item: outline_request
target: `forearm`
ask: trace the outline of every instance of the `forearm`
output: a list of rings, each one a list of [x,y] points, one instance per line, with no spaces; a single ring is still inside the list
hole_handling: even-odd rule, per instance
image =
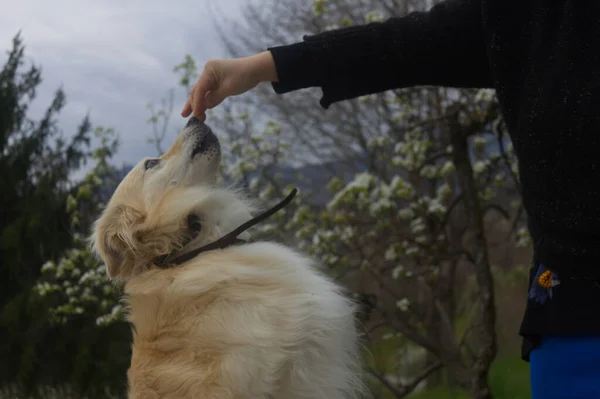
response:
[[[415,12],[401,18],[393,18],[383,22],[335,30],[304,38],[303,42],[269,49],[273,56],[279,81],[273,85],[276,92],[283,93],[307,87],[322,87],[324,95],[321,104],[326,108],[333,102],[391,89],[420,85],[431,85],[455,87],[490,87],[492,83],[482,33],[480,0],[448,0],[435,6],[429,12]]]

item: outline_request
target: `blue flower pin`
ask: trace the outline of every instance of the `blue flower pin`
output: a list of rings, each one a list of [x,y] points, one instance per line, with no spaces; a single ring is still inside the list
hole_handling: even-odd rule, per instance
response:
[[[537,272],[528,295],[529,299],[540,304],[544,304],[547,300],[552,298],[552,288],[559,284],[560,284],[557,274],[546,268],[542,265],[540,265]]]

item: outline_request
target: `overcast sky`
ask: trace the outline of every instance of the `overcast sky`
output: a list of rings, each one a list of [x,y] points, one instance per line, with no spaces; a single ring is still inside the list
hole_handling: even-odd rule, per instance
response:
[[[158,100],[177,84],[177,77],[172,71],[174,65],[182,61],[186,53],[192,54],[201,65],[208,59],[225,56],[225,51],[216,34],[210,14],[205,7],[208,1],[217,1],[222,11],[230,18],[239,17],[239,7],[245,0],[97,0],[93,1],[71,0],[0,0],[0,43],[3,51],[0,60],[4,63],[14,35],[21,29],[28,59],[42,66],[43,83],[38,91],[38,97],[31,112],[38,116],[49,103],[56,89],[62,86],[67,94],[67,104],[60,116],[61,125],[67,134],[74,132],[77,125],[89,111],[92,123],[115,128],[121,137],[121,146],[116,163],[136,163],[142,156],[154,155],[154,148],[145,142],[150,133],[150,127],[145,123],[148,116],[146,105],[150,100]],[[175,123],[185,122],[178,115],[185,98],[184,90],[176,90]]]

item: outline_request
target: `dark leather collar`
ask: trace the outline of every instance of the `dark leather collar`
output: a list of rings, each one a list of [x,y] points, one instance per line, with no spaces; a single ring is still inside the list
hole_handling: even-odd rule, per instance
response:
[[[245,243],[245,241],[238,238],[240,234],[271,216],[289,204],[297,193],[297,189],[295,187],[286,198],[273,207],[255,217],[241,225],[229,233],[217,240],[194,250],[183,254],[172,259],[169,259],[169,255],[160,258],[156,260],[156,265],[162,268],[166,268],[170,266],[176,266],[188,261],[199,255],[201,253],[217,249],[223,249],[236,244]]]

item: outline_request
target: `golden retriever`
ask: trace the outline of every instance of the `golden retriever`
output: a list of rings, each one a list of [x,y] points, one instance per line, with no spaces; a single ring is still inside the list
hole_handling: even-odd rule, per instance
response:
[[[187,398],[210,399],[348,399],[362,397],[365,391],[361,379],[358,333],[355,326],[355,307],[338,285],[321,273],[311,260],[290,248],[271,242],[253,242],[205,252],[180,265],[157,267],[158,259],[167,259],[186,253],[216,240],[252,218],[253,207],[235,190],[218,187],[215,182],[220,162],[220,143],[208,126],[193,117],[178,136],[173,146],[159,158],[141,160],[121,182],[94,227],[91,244],[105,263],[109,277],[125,281],[125,299],[134,333],[132,358],[128,376],[129,397],[137,399],[182,399]],[[248,232],[240,237],[248,239]]]

